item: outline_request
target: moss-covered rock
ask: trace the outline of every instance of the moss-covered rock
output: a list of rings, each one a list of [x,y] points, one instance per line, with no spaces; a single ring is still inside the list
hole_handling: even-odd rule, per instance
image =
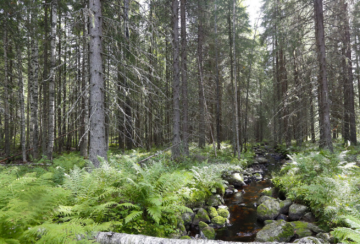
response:
[[[218,206],[223,204],[224,203],[224,199],[218,194],[214,195],[210,196],[210,197],[206,202],[207,205],[210,206]]]
[[[186,235],[181,237],[179,238],[181,239],[191,239],[191,237]]]
[[[300,238],[310,236],[312,235],[312,231],[310,229],[309,223],[300,221],[289,222],[294,228],[295,232],[299,237]]]
[[[316,239],[317,238],[324,241],[326,243],[330,243],[332,240],[332,238],[330,234],[328,233],[319,233],[316,235]]]
[[[229,218],[230,214],[228,210],[226,209],[219,208],[217,211],[218,215],[224,218]]]
[[[208,210],[208,211],[210,218],[214,218],[214,217],[218,216],[218,214],[217,210],[213,207],[209,207]]]
[[[201,236],[206,238],[207,239],[214,240],[215,238],[216,233],[215,232],[214,228],[208,226],[204,228],[201,231]]]
[[[257,207],[257,215],[258,219],[262,221],[275,219],[279,214],[280,210],[280,206],[279,202],[275,199],[272,198],[267,200]]]
[[[206,223],[209,223],[210,221],[210,217],[208,215],[207,211],[205,209],[201,208],[200,208],[194,218],[192,224],[194,225],[198,225],[200,221],[202,221]]]
[[[267,225],[261,230],[257,233],[255,241],[262,242],[276,242],[274,241],[281,242],[286,242],[290,241],[290,240],[294,234],[294,230],[293,226],[289,223],[288,223],[283,220],[279,220]]]
[[[256,173],[252,176],[256,177],[254,178],[259,181],[262,180],[262,175],[260,173]]]
[[[260,195],[263,196],[267,196],[272,197],[274,190],[274,188],[270,187],[266,188],[265,188],[261,191]]]
[[[257,205],[260,205],[267,200],[271,199],[275,199],[274,198],[267,196],[263,195],[265,196],[261,196],[257,201]]]
[[[289,207],[291,206],[292,202],[290,199],[287,199],[283,201],[280,201],[280,213],[283,214],[288,214],[289,212]]]
[[[222,178],[228,182],[230,184],[236,186],[241,186],[245,185],[243,177],[239,172],[233,172],[223,171],[222,174]]]
[[[200,220],[199,225],[200,230],[201,230],[206,227],[208,227],[208,226],[205,222],[201,221]]]
[[[265,220],[264,223],[266,225],[276,222],[276,220]]]
[[[218,216],[212,219],[212,223],[216,225],[217,226],[221,227],[225,225],[226,221],[226,218],[220,217],[222,216]]]
[[[291,205],[289,209],[289,219],[293,221],[296,220],[298,220],[305,215],[306,212],[308,212],[308,207],[306,206],[294,203],[294,204]]]
[[[322,244],[322,241],[319,239],[315,237],[309,236],[310,237],[306,237],[299,239],[296,240],[292,243],[307,244]]]
[[[190,225],[193,221],[193,219],[195,215],[193,212],[186,212],[182,214],[181,217],[183,221],[185,226]]]

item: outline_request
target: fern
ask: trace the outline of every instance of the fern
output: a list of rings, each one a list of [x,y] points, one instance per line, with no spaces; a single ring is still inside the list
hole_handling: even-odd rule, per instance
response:
[[[127,216],[126,216],[124,220],[125,220],[125,224],[126,224],[132,221],[143,214],[143,211],[133,211]]]

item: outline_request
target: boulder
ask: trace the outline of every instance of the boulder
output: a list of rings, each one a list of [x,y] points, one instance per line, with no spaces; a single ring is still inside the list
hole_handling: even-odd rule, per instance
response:
[[[253,175],[257,181],[261,181],[263,177],[262,176],[260,173],[256,173]]]
[[[188,225],[192,224],[194,216],[196,215],[193,213],[185,212],[187,213],[183,213],[182,216],[181,216],[185,226],[190,226]]]
[[[280,220],[281,219],[287,221],[288,221],[288,216],[287,216],[283,214],[279,214],[277,218],[276,219],[276,220]]]
[[[218,215],[224,218],[229,218],[230,216],[230,214],[228,210],[226,209],[218,209],[217,214],[218,212]]]
[[[294,228],[295,232],[298,236],[300,238],[310,236],[312,235],[311,226],[309,226],[309,223],[301,221],[295,221],[290,223]]]
[[[334,238],[332,237],[331,236],[329,233],[319,233],[316,235],[316,239],[317,238],[321,240],[323,240],[324,243],[332,243]]]
[[[214,207],[210,207],[209,206],[208,211],[210,218],[213,218],[218,216],[218,212],[217,211]]]
[[[239,187],[245,185],[243,177],[239,172],[228,172],[224,171],[222,174],[222,178],[228,182],[230,184],[236,187]]]
[[[296,240],[292,243],[307,244],[322,244],[323,242],[319,239],[315,237],[309,236],[310,237],[306,237],[299,239]]]
[[[199,221],[199,225],[201,238],[205,239],[209,239],[211,240],[215,239],[215,232],[214,228],[213,228],[209,226],[205,223],[201,221],[200,223]]]
[[[274,188],[270,187],[266,188],[265,188],[261,191],[260,196],[267,196],[272,197],[274,190]]]
[[[257,205],[260,205],[267,200],[271,199],[275,199],[274,198],[267,196],[261,196],[257,201]]]
[[[212,224],[214,224],[216,228],[220,228],[224,227],[227,219],[220,216],[218,216],[212,219]]]
[[[210,196],[210,197],[206,202],[207,205],[210,206],[218,206],[224,204],[224,199],[219,195],[218,194],[214,195]]]
[[[306,206],[294,203],[294,204],[291,205],[289,209],[289,219],[293,221],[298,220],[304,216],[307,211],[308,213],[308,207]]]
[[[289,212],[289,207],[291,206],[292,202],[290,199],[287,199],[283,201],[280,201],[280,213],[283,214],[288,214]]]
[[[276,218],[279,214],[280,210],[280,205],[278,201],[276,199],[270,198],[257,207],[257,218],[262,221],[276,219]]]
[[[265,220],[264,223],[266,225],[276,222],[276,220]]]
[[[289,223],[288,223],[283,220],[279,220],[269,224],[265,225],[264,228],[259,231],[256,236],[255,241],[262,242],[289,242],[291,238],[292,238],[294,234],[294,230],[293,226]]]
[[[192,224],[195,225],[199,225],[200,220],[201,221],[207,223],[211,222],[210,221],[210,219],[206,210],[202,208],[200,208],[194,218]]]
[[[306,213],[301,219],[302,220],[306,222],[307,222],[311,223],[316,222],[315,216],[310,212]]]
[[[268,159],[267,159],[264,157],[258,157],[255,159],[258,163],[263,164],[265,164],[269,162]]]
[[[230,195],[234,193],[234,190],[230,189],[226,189],[225,191],[225,195]]]

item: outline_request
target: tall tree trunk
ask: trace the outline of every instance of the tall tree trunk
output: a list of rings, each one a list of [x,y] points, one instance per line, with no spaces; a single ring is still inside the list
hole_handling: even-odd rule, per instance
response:
[[[91,13],[89,24],[89,34],[90,38],[89,53],[90,85],[90,145],[89,158],[93,163],[95,167],[99,167],[100,163],[97,157],[99,156],[107,160],[105,133],[105,122],[104,99],[104,88],[103,67],[102,54],[101,56],[102,48],[102,23],[101,0],[89,0],[89,6]]]
[[[331,132],[329,112],[328,86],[327,78],[326,61],[325,43],[323,9],[323,0],[313,0],[314,4],[315,25],[316,27],[315,31],[316,35],[317,53],[318,57],[319,69],[319,74],[318,79],[319,85],[318,89],[319,97],[319,112],[320,118],[319,122],[320,126],[320,147],[325,148],[333,152],[333,147],[331,139]]]
[[[188,99],[187,76],[187,47],[186,24],[186,0],[181,0],[181,45],[182,49],[181,56],[181,69],[182,83],[182,87],[183,117],[182,123],[183,141],[183,147],[184,153],[185,155],[189,155],[188,137],[189,132],[188,129]]]
[[[236,0],[233,0],[233,34],[233,43],[232,41],[233,47],[233,59],[234,65],[233,63],[234,81],[235,86],[234,89],[235,93],[234,96],[234,100],[235,120],[235,124],[236,142],[236,150],[238,159],[240,159],[240,150],[239,137],[238,118],[238,105],[237,100],[238,95],[237,88],[237,80],[236,61],[236,35]]]
[[[180,142],[181,144],[180,131],[180,100],[179,102],[180,94],[180,88],[179,65],[179,37],[178,16],[179,0],[172,0],[172,26],[173,48],[173,107],[173,133],[172,158],[178,158],[181,153],[180,149],[181,147]]]
[[[42,117],[41,132],[42,142],[41,140],[42,148],[42,154],[45,155],[47,154],[47,146],[49,145],[48,141],[49,119],[49,78],[48,57],[49,43],[48,38],[49,40],[48,19],[48,0],[45,0],[44,5],[44,10],[45,14],[44,19],[44,38],[43,43],[44,47],[43,56],[43,80],[41,83],[43,95],[42,93],[42,110],[40,114]]]
[[[38,42],[35,33],[31,36],[31,51],[30,68],[31,66],[30,73],[30,85],[31,107],[31,139],[30,148],[33,148],[32,153],[33,159],[37,159],[38,157],[39,135],[38,120],[38,76],[39,64],[38,57],[39,59],[38,46]],[[34,22],[35,18],[33,13],[32,16],[32,26],[36,26],[37,22]]]
[[[205,115],[204,100],[205,98],[202,89],[200,78],[200,76],[203,72],[203,25],[203,13],[201,0],[198,0],[198,47],[197,45],[198,59],[199,64],[198,67],[199,76],[198,83],[199,105],[199,122],[198,126],[199,130],[199,141],[198,146],[201,148],[205,147]]]
[[[343,54],[343,62],[344,102],[344,129],[345,131],[344,140],[349,140],[353,145],[357,145],[356,132],[355,112],[354,97],[353,77],[352,68],[352,60],[351,47],[350,30],[348,12],[347,3],[343,0],[341,1],[343,10],[342,18],[343,22],[343,32],[344,30],[343,39],[343,46],[342,50]]]
[[[128,150],[131,150],[133,145],[133,135],[132,114],[132,109],[131,105],[130,92],[129,93],[130,88],[127,80],[126,73],[125,74],[124,81],[124,85],[127,90],[126,92],[125,105],[125,123],[126,137],[125,142],[126,140],[126,146]],[[125,63],[127,59],[130,51],[129,48],[130,48],[129,41],[129,27],[128,18],[129,4],[129,0],[124,0],[124,28],[126,41],[124,54],[125,61]]]
[[[5,119],[4,123],[5,129],[5,155],[6,157],[10,155],[10,140],[9,113],[9,90],[8,69],[8,32],[7,19],[5,19],[4,22],[3,46],[4,56],[4,96],[3,94],[4,100],[4,105]]]
[[[215,35],[215,49],[216,61],[215,59],[216,67],[216,125],[217,145],[217,149],[220,150],[222,137],[221,139],[221,112],[221,91],[219,77],[219,69],[218,64],[219,66],[218,55],[218,49],[217,30],[217,5],[216,0],[215,1],[215,13],[214,11],[215,17],[214,23]]]
[[[88,68],[87,70],[88,64],[88,51],[87,49],[88,45],[87,40],[88,36],[87,34],[88,16],[84,13],[84,18],[85,22],[83,28],[83,48],[82,60],[83,58],[82,67],[82,81],[81,85],[83,94],[81,100],[81,104],[82,110],[81,117],[80,148],[80,152],[83,157],[86,158],[88,157],[88,102],[88,90],[87,86],[88,80]]]
[[[61,152],[63,147],[62,140],[62,118],[61,107],[60,107],[62,100],[62,67],[59,67],[58,72],[58,76],[57,83],[58,81],[57,106],[56,104],[57,112],[57,128],[59,140],[57,142],[57,149],[60,154]],[[59,66],[61,64],[62,48],[62,37],[61,20],[62,22],[61,15],[61,10],[59,14],[58,29],[59,46],[58,53],[58,62]],[[65,114],[62,115],[65,116]]]
[[[55,77],[56,71],[55,73],[56,65],[56,37],[57,21],[57,17],[58,5],[57,0],[52,0],[51,17],[51,58],[50,56],[51,67],[49,81],[49,116],[48,137],[47,154],[47,158],[52,162],[53,155],[54,141],[55,119]]]
[[[18,67],[17,66],[18,72],[18,88],[20,107],[20,135],[22,154],[23,162],[26,162],[26,151],[25,130],[25,116],[24,95],[24,89],[23,76],[22,72],[23,72],[22,60],[22,56],[20,43],[17,43],[16,49],[17,53],[17,57]],[[19,31],[18,29],[18,33],[20,33]]]

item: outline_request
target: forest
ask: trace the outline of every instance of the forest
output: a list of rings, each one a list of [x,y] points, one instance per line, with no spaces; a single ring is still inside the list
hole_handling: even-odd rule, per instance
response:
[[[248,0],[2,0],[0,4],[0,148],[0,244],[41,243],[195,244],[280,242],[285,243],[360,243],[360,148],[358,144],[360,96],[360,2],[356,0],[256,0],[262,5],[255,17]]]

